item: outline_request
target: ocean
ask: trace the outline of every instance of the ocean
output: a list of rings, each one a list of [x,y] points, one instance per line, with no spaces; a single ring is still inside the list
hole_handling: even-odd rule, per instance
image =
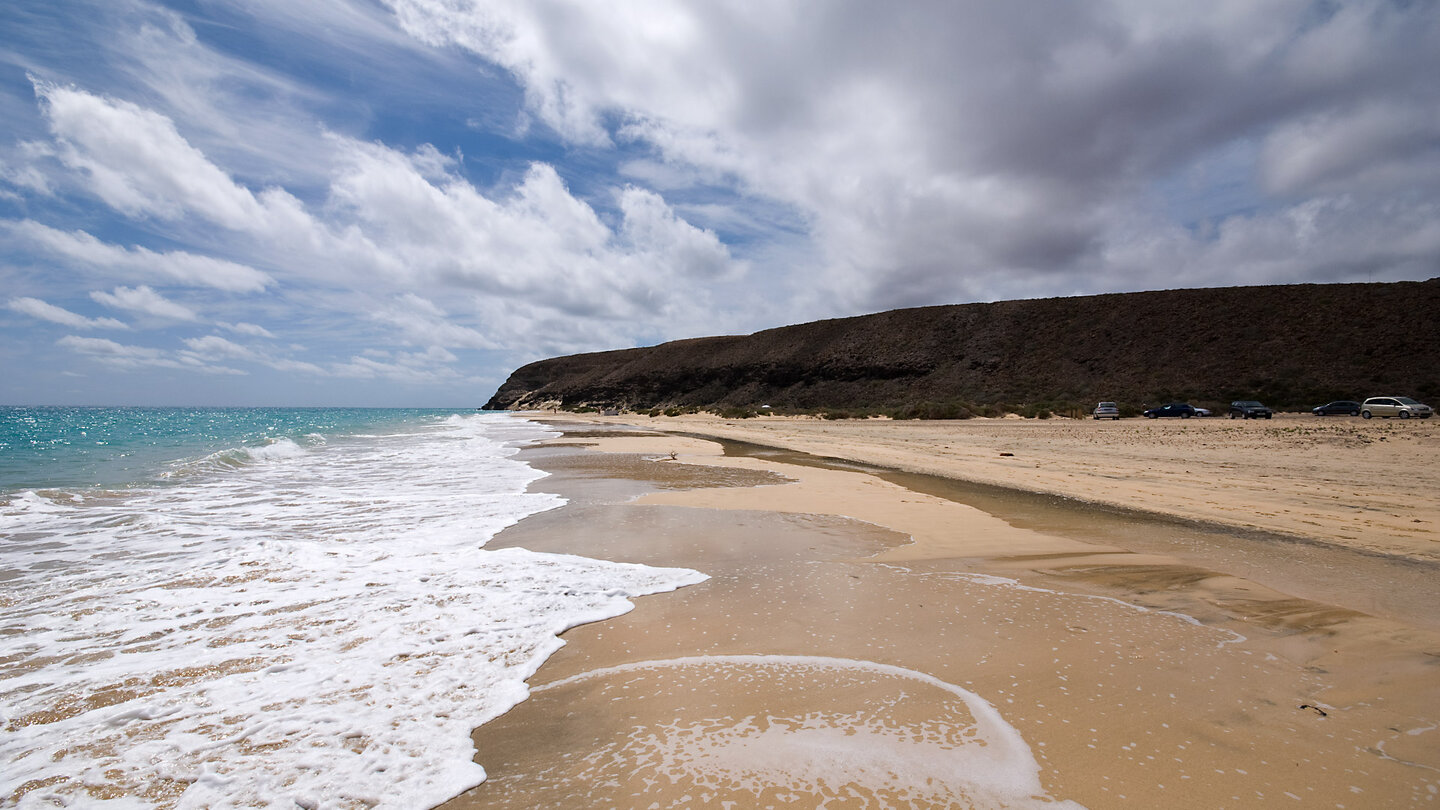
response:
[[[544,475],[516,458],[519,447],[555,435],[541,425],[506,414],[432,410],[116,408],[0,408],[0,803],[29,807],[192,807],[412,808],[433,806],[484,780],[483,764],[474,763],[470,731],[526,699],[526,678],[561,645],[558,634],[572,626],[623,614],[635,596],[665,591],[705,579],[693,570],[663,569],[515,549],[484,550],[485,543],[509,524],[565,503],[556,495],[526,489]]]

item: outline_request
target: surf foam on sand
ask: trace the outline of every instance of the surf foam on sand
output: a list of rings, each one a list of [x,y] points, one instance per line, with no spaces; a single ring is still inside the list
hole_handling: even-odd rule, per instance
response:
[[[1039,766],[1028,744],[994,707],[973,692],[916,670],[870,661],[820,656],[818,655],[706,655],[638,662],[590,670],[535,689],[537,701],[572,703],[583,693],[590,701],[619,702],[621,716],[665,719],[651,723],[637,721],[622,733],[599,733],[583,753],[536,773],[511,773],[492,786],[538,806],[635,804],[759,807],[799,802],[805,806],[1080,808],[1075,803],[1048,798],[1039,778]]]
[[[0,794],[21,806],[218,807],[269,805],[313,808],[430,806],[482,781],[485,772],[472,761],[471,730],[526,697],[524,681],[561,643],[556,636],[568,627],[625,613],[633,596],[668,590],[705,579],[694,571],[627,565],[514,549],[490,552],[480,547],[506,525],[564,502],[556,496],[524,491],[541,473],[511,458],[518,444],[552,434],[508,416],[454,417],[427,430],[368,437],[315,437],[304,446],[288,441],[200,460],[177,471],[169,485],[121,492],[26,492],[0,503],[0,596],[5,610],[0,625]]]

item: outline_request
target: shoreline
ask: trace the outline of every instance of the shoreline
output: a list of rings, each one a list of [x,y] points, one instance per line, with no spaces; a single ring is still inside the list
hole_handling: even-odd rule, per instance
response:
[[[527,453],[527,461],[553,474],[538,485],[572,499],[570,505],[517,523],[491,543],[701,570],[710,581],[642,600],[626,616],[573,629],[532,680],[532,697],[474,734],[479,761],[492,778],[446,808],[671,803],[819,806],[868,806],[911,790],[911,775],[897,782],[876,764],[890,755],[949,768],[968,738],[929,737],[937,712],[954,714],[949,726],[983,738],[1019,740],[999,785],[949,781],[932,793],[904,794],[912,806],[952,806],[959,795],[1005,807],[1027,807],[1034,797],[1089,806],[1151,806],[1183,796],[1190,806],[1248,806],[1287,796],[1322,806],[1408,806],[1436,796],[1440,636],[1415,625],[1303,598],[1154,549],[1136,549],[1116,531],[1138,521],[1142,535],[1164,524],[1055,506],[1053,515],[1003,514],[912,489],[863,471],[798,465],[772,455],[728,456],[714,442],[648,430],[645,424],[536,416],[567,434]],[[973,696],[979,703],[960,705],[933,691],[917,703],[897,702],[896,684],[873,677],[877,666],[892,666]],[[845,757],[870,764],[838,772],[810,754],[851,737],[865,744]],[[884,730],[899,728],[926,744],[906,749]],[[735,679],[765,687],[734,692]],[[988,705],[999,725],[980,723]]]

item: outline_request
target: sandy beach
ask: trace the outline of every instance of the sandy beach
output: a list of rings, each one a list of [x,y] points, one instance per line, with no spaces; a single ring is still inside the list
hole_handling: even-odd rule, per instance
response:
[[[553,474],[533,486],[567,496],[569,506],[523,520],[490,543],[703,571],[707,582],[637,601],[631,614],[566,632],[566,645],[531,678],[532,697],[473,737],[489,780],[446,807],[1050,807],[1381,807],[1432,806],[1440,797],[1440,553],[1436,547],[1439,424],[1285,417],[1270,422],[1002,420],[932,423],[759,419],[591,417],[553,417],[566,436],[526,452],[527,461]]]
[[[1285,534],[1359,549],[1440,562],[1440,419],[1410,421],[1282,414],[1271,420],[1188,419],[1099,421],[1091,420],[980,419],[957,421],[822,420],[772,417],[730,421],[706,415],[638,420],[641,427],[743,441],[960,480],[975,481],[1184,518]]]

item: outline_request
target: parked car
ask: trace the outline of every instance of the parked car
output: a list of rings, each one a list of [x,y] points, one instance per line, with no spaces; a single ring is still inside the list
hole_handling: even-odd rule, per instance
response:
[[[1312,409],[1313,414],[1321,416],[1336,414],[1342,414],[1356,416],[1361,415],[1361,405],[1359,402],[1342,400],[1340,401],[1334,401]]]
[[[1391,397],[1374,397],[1366,399],[1361,407],[1361,416],[1368,419],[1375,415],[1384,418],[1397,417],[1403,419],[1414,417],[1421,418],[1429,418],[1433,412],[1432,407],[1407,397],[1395,396]]]
[[[1272,410],[1257,401],[1236,401],[1231,403],[1229,411],[1229,418],[1233,419],[1238,418],[1250,419],[1255,418],[1271,419],[1273,415]]]
[[[1143,415],[1148,418],[1174,417],[1189,418],[1195,414],[1195,408],[1186,403],[1171,403],[1160,407],[1146,410]]]
[[[1093,410],[1093,417],[1098,420],[1107,418],[1116,420],[1120,419],[1120,411],[1116,402],[1103,401],[1098,403],[1097,407]]]
[[[1196,406],[1194,409],[1195,416],[1200,417],[1208,417],[1213,415],[1213,412],[1205,408]]]

